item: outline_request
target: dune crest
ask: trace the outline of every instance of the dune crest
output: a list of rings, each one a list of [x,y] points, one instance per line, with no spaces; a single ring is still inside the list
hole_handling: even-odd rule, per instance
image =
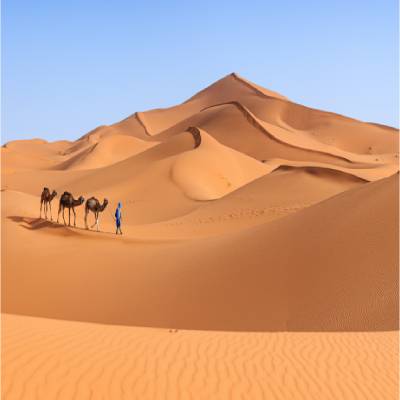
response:
[[[238,74],[234,72],[229,75],[231,76],[244,84],[249,87],[257,93],[267,97],[276,98],[284,100],[288,100],[286,97],[276,92],[269,90],[258,85],[244,78]]]
[[[232,105],[238,108],[243,114],[246,119],[264,133],[270,136],[274,139],[286,145],[297,148],[325,154],[353,162],[359,162],[376,164],[376,156],[370,155],[362,155],[346,152],[329,145],[321,143],[313,138],[306,135],[303,132],[291,129],[285,129],[271,124],[258,118],[246,107],[239,102],[233,101],[234,102],[223,103],[214,105],[210,107],[217,107],[225,105]]]
[[[153,136],[172,126],[181,120],[189,117],[199,112],[203,109],[214,104],[231,101],[246,96],[261,96],[261,98],[273,98],[286,99],[277,93],[264,89],[246,80],[235,73],[232,73],[212,84],[184,102],[180,105],[164,109],[159,109],[138,113],[134,116],[138,118],[148,134]]]
[[[58,166],[57,169],[93,169],[100,168],[111,165],[140,153],[157,144],[156,142],[147,142],[132,136],[115,134],[113,135],[109,135],[96,142],[90,146],[69,159]]]

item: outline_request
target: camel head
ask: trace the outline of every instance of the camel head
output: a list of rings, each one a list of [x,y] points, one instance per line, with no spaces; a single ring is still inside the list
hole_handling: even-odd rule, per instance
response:
[[[108,203],[108,199],[104,198],[103,203],[101,207],[102,211],[103,210],[107,207]]]
[[[84,197],[82,196],[81,195],[78,199],[79,204],[83,204],[84,202]]]
[[[51,195],[52,199],[53,198],[57,196],[57,193],[54,189]]]

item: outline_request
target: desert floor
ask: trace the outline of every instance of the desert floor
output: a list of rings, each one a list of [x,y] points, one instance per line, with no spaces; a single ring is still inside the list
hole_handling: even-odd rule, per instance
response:
[[[2,319],[5,326],[3,333],[3,362],[6,366],[3,375],[3,399],[215,399],[397,399],[398,393],[398,334],[394,332],[315,332],[245,333],[141,328],[63,321],[6,314]]]

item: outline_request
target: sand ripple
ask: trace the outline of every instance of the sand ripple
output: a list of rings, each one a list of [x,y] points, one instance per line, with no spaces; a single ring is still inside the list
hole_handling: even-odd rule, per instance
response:
[[[319,333],[240,333],[162,329],[134,328],[52,320],[11,315],[4,315],[3,320],[3,377],[2,394],[6,400],[41,399],[61,400],[90,399],[295,399],[397,399],[398,393],[398,336],[396,332]]]

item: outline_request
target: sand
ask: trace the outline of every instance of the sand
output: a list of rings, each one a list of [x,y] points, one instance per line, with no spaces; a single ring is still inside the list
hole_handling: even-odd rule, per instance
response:
[[[397,398],[398,314],[398,133],[395,129],[305,107],[232,73],[179,105],[167,109],[138,112],[116,124],[98,127],[74,142],[62,141],[51,143],[38,139],[11,142],[2,147],[2,241],[3,393],[9,398],[29,399],[80,398],[268,398]],[[107,198],[110,204],[100,215],[100,232],[84,229],[84,206],[77,207],[77,227],[56,224],[59,198],[66,189],[75,196]],[[44,185],[59,193],[52,204],[52,220],[39,219],[40,195]],[[123,205],[123,236],[115,236],[112,216],[119,200]]]
[[[392,350],[398,348],[398,335],[394,332],[286,333],[247,333],[194,331],[127,327],[60,321],[38,318],[4,315],[3,361],[7,367],[3,371],[3,394],[6,399],[51,399],[55,400],[94,399],[270,399],[396,399],[398,395],[398,353]]]

